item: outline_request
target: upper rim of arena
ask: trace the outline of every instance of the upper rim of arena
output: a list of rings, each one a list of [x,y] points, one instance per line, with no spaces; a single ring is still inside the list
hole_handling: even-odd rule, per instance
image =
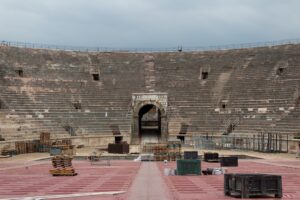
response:
[[[246,43],[241,43],[221,45],[191,47],[189,46],[184,46],[180,45],[175,47],[163,48],[123,48],[101,47],[82,46],[62,45],[58,45],[41,43],[23,42],[16,41],[0,40],[0,46],[6,46],[23,48],[36,49],[54,50],[63,51],[86,52],[117,52],[140,53],[145,53],[168,52],[195,52],[214,51],[218,51],[233,50],[254,48],[265,47],[271,47],[283,45],[287,45],[300,44],[300,38],[293,39],[289,39],[269,41],[264,42]]]

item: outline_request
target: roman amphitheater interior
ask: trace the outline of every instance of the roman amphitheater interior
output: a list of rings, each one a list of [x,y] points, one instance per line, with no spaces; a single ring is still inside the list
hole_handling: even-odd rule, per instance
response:
[[[299,173],[298,161],[300,142],[300,44],[288,44],[224,50],[202,51],[186,51],[182,49],[170,52],[88,51],[74,51],[20,47],[2,43],[0,51],[0,151],[3,155],[0,159],[0,186],[0,198],[8,198],[55,194],[78,193],[76,189],[68,191],[65,187],[61,193],[42,191],[33,193],[22,184],[19,192],[7,189],[4,183],[17,181],[11,176],[26,177],[26,170],[31,170],[31,176],[50,176],[47,166],[51,165],[49,152],[40,151],[41,145],[36,146],[34,150],[28,149],[29,144],[41,140],[41,133],[49,133],[51,142],[68,140],[76,151],[74,157],[81,155],[87,156],[96,149],[107,149],[109,144],[129,144],[128,154],[113,154],[105,152],[106,160],[111,159],[111,167],[115,164],[115,168],[99,166],[100,173],[110,169],[120,170],[114,174],[117,181],[110,184],[117,185],[113,190],[125,190],[118,199],[142,199],[131,193],[136,183],[135,177],[142,165],[138,162],[133,162],[147,144],[167,144],[171,141],[180,143],[182,152],[186,150],[198,151],[199,155],[207,151],[214,151],[224,155],[243,155],[247,158],[241,162],[242,172],[247,172],[247,166],[252,166],[254,161],[246,161],[260,157],[254,167],[259,164],[265,166],[261,172],[269,172],[283,174],[283,198],[291,197],[297,199],[300,193],[284,185],[300,184],[296,179]],[[192,194],[198,195],[200,199],[227,199],[218,188],[223,187],[223,179],[220,175],[216,179],[219,185],[210,192],[209,187],[214,188],[213,183],[205,176],[200,177],[210,185],[207,190],[198,183],[195,176],[179,179],[182,183],[190,181],[190,187],[196,190],[184,192],[183,186],[175,183],[175,177],[162,175],[162,184],[166,185],[164,191],[169,191],[167,199],[193,199]],[[66,177],[81,182],[80,177],[85,177],[87,181],[99,181],[95,177],[84,171],[86,161],[73,159],[78,169],[78,176]],[[165,165],[171,166],[176,164],[164,158],[157,162],[158,171],[163,174]],[[84,192],[103,192],[103,190],[88,189],[95,185],[86,186],[80,185]],[[298,171],[292,174],[284,175],[289,169]],[[287,159],[286,166],[277,160]],[[28,145],[25,150],[20,147],[24,142]],[[197,188],[202,188],[203,193],[196,193]],[[108,195],[97,199],[114,198]],[[32,187],[40,182],[30,182]],[[125,179],[121,188],[116,187]],[[39,161],[32,158],[44,158]],[[93,166],[93,173],[98,173]],[[25,170],[24,174],[17,170]],[[11,152],[9,156],[3,153]],[[159,175],[151,174],[154,178]],[[270,170],[271,166],[277,169]]]

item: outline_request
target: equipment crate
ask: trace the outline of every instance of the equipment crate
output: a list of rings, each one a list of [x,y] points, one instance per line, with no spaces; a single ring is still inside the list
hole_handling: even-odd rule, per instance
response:
[[[277,198],[281,198],[282,196],[282,181],[281,176],[276,175],[262,174],[225,174],[224,177],[224,194],[229,196],[239,196],[242,198],[248,198],[254,196],[266,196],[273,195]]]
[[[177,175],[201,175],[201,161],[199,160],[193,160],[189,159],[187,160],[177,160]]]
[[[220,157],[220,163],[221,167],[234,167],[238,166],[238,157],[234,157],[233,156],[229,157]]]
[[[198,159],[198,151],[184,151],[184,159]]]
[[[204,161],[209,162],[219,162],[219,155],[220,154],[216,153],[206,152],[208,153],[204,153]]]

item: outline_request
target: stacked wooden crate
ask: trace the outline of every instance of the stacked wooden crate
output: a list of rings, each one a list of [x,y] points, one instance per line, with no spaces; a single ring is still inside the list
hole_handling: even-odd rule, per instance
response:
[[[155,161],[161,161],[168,160],[168,149],[166,144],[158,144],[154,146],[153,145],[153,149],[154,157]]]
[[[62,140],[56,140],[51,146],[51,148],[50,153],[55,151],[56,153],[56,150],[60,150],[61,154],[67,155],[71,156],[76,154],[76,152],[75,145],[72,145],[72,141],[69,139],[66,139]],[[54,153],[53,155],[55,155]]]
[[[170,143],[166,144],[164,143],[162,144],[147,144],[143,146],[143,151],[141,152],[145,154],[149,153],[154,155],[154,160],[157,161],[162,161],[166,160],[170,161],[174,161],[181,158],[181,145],[177,143]]]
[[[167,149],[168,147],[168,160],[171,161],[176,161],[176,160],[181,158],[181,143],[175,142],[168,142]]]
[[[15,142],[15,146],[16,154],[20,154],[31,153],[38,152],[39,150],[39,141],[37,140],[33,140],[35,141],[27,141],[19,142]]]
[[[167,144],[156,144],[148,143],[150,144],[145,144],[143,147],[143,153],[149,154],[153,154],[155,162],[156,161],[163,161],[168,159],[168,151]]]
[[[48,132],[44,132],[40,133],[40,141],[39,152],[49,152],[51,145],[50,133]]]
[[[22,154],[40,152],[49,152],[51,146],[50,133],[42,132],[40,135],[40,140],[21,141],[19,141],[15,142],[15,150],[16,154]]]
[[[49,172],[54,176],[74,176],[78,174],[74,172],[76,171],[75,170],[72,165],[72,157],[68,156],[56,156],[52,158],[52,165],[54,169],[51,169]]]

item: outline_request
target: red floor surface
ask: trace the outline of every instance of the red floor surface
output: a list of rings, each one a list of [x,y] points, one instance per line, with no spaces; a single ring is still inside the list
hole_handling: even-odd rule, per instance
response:
[[[84,193],[89,192],[120,191],[122,190],[126,193],[119,195],[94,196],[75,198],[63,198],[66,199],[83,199],[87,200],[98,199],[103,200],[116,199],[120,200],[129,199],[129,191],[138,190],[146,186],[141,183],[135,188],[131,188],[138,172],[140,168],[141,163],[130,161],[112,161],[112,166],[91,166],[89,162],[85,161],[75,161],[73,164],[78,175],[74,177],[54,177],[49,174],[48,170],[52,168],[50,161],[35,162],[34,165],[27,167],[21,165],[20,163],[15,165],[11,164],[0,164],[0,199],[6,198],[64,194]],[[170,199],[176,200],[180,199],[185,200],[210,200],[237,199],[224,196],[223,191],[223,175],[201,176],[163,176],[163,168],[176,168],[176,163],[172,162],[165,165],[161,162],[157,162],[158,169],[163,180],[167,187],[165,187],[171,195]],[[266,173],[282,175],[283,187],[283,199],[300,199],[300,161],[277,161],[255,160],[239,160],[239,167],[228,167],[228,173]],[[202,169],[209,167],[219,167],[219,163],[210,163],[202,162]],[[269,200],[274,198],[264,198]]]
[[[95,192],[116,191],[127,191],[139,169],[140,163],[129,161],[112,161],[110,166],[91,166],[89,162],[85,161],[76,161],[72,163],[78,175],[77,176],[69,177],[64,176],[58,177],[54,177],[49,174],[49,169],[52,169],[51,161],[44,161],[37,165],[26,167],[22,166],[19,168],[15,168],[9,169],[6,164],[6,170],[3,170],[4,167],[0,165],[0,191],[0,198],[23,197],[34,196],[66,194],[79,193]],[[122,195],[112,196],[110,195],[98,197],[95,199],[120,199],[124,194]],[[95,197],[81,197],[81,199],[92,199]]]
[[[173,199],[192,200],[200,199],[206,200],[215,199],[219,200],[228,199],[236,199],[236,198],[224,196],[223,191],[223,187],[224,175],[215,175],[207,176],[201,175],[203,176],[164,176],[164,179],[167,184],[173,195]],[[283,199],[300,199],[300,161],[276,161],[254,160],[239,160],[239,167],[228,167],[228,173],[265,173],[282,175]],[[159,167],[163,177],[163,168],[176,168],[176,162],[172,162],[165,165],[159,162]],[[202,162],[202,169],[213,167],[220,167],[220,163],[210,163]],[[257,199],[276,199],[274,198],[254,198]]]

